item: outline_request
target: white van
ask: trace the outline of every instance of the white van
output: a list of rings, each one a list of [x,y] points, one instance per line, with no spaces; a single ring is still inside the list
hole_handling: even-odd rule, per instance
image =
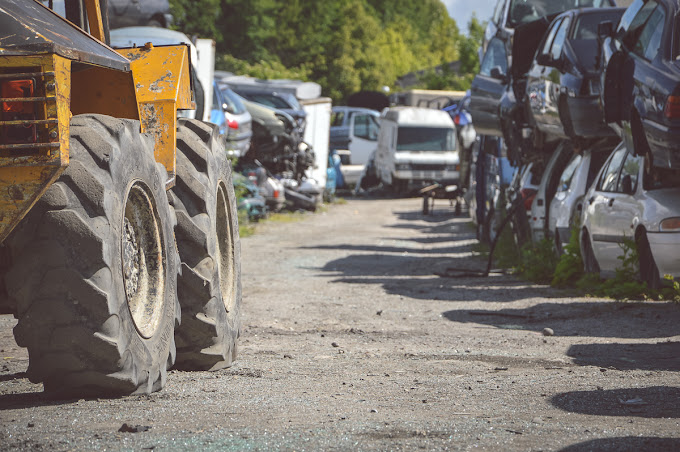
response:
[[[459,184],[460,166],[459,154],[456,145],[456,131],[453,121],[448,113],[440,110],[411,107],[395,107],[386,109],[382,112],[375,162],[377,177],[385,185],[391,186],[397,191],[401,192],[435,182],[445,185],[455,185]]]

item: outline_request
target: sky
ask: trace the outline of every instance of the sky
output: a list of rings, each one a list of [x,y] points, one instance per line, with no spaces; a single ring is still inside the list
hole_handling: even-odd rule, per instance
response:
[[[497,0],[441,0],[446,6],[450,16],[455,20],[462,33],[467,33],[467,25],[471,17],[473,12],[475,12],[477,18],[481,21],[487,21],[491,16]]]

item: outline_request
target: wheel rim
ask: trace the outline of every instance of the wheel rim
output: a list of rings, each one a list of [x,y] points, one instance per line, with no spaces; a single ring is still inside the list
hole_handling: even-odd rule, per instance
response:
[[[226,311],[231,312],[233,308],[234,300],[235,269],[234,258],[234,245],[232,239],[232,219],[230,215],[227,193],[224,183],[220,183],[218,187],[217,194],[216,228],[217,236],[217,261],[221,295]]]
[[[131,186],[126,199],[123,222],[122,245],[122,263],[124,286],[128,307],[135,326],[140,335],[145,338],[151,338],[160,325],[165,297],[165,277],[166,259],[160,220],[153,197],[148,187],[138,180]]]

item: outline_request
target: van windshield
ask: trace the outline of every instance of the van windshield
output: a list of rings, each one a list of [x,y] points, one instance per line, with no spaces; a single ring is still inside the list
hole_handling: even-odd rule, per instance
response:
[[[455,129],[443,127],[442,128],[428,127],[399,127],[398,131],[396,151],[451,151],[455,150]]]

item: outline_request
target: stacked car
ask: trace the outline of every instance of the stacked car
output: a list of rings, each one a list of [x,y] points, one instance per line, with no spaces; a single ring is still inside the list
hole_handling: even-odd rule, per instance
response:
[[[612,1],[499,0],[483,42],[480,72],[472,83],[470,109],[477,132],[503,139],[510,160],[518,171],[507,192],[508,208],[517,207],[511,222],[514,231],[524,233],[534,241],[549,239],[560,254],[574,231],[578,231],[585,269],[609,277],[620,264],[625,242],[636,244],[640,278],[651,287],[659,287],[665,275],[680,276],[680,94],[680,46],[678,20],[680,6],[676,0],[632,0],[627,8],[617,8]],[[542,175],[531,200],[520,193],[528,170]]]

